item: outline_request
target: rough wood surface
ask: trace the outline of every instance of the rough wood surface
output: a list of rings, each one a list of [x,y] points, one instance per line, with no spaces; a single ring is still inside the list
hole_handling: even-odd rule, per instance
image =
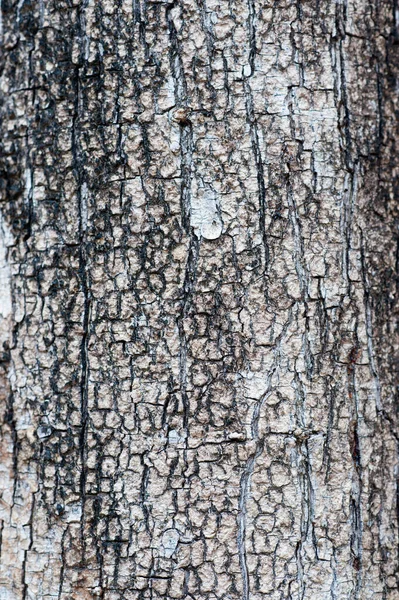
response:
[[[2,0],[1,117],[2,216],[0,254],[1,354],[0,600],[147,600],[183,598],[194,600],[398,600],[398,264],[398,8],[396,0],[275,0],[155,0],[18,0]]]

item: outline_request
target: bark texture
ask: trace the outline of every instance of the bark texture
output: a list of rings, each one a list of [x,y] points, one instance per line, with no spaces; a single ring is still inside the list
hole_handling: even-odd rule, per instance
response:
[[[2,213],[0,255],[1,291],[1,402],[0,600],[154,600],[158,599],[225,600],[398,600],[398,293],[398,8],[396,0],[173,0],[18,0],[2,0],[1,109]]]

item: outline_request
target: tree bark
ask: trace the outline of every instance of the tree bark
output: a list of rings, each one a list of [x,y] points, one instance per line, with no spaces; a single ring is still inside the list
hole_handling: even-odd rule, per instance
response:
[[[95,0],[2,0],[1,109],[2,207],[0,257],[1,429],[0,600],[155,600],[160,598],[202,600],[394,600],[399,598],[398,342],[398,85],[399,11],[396,0],[275,0]]]

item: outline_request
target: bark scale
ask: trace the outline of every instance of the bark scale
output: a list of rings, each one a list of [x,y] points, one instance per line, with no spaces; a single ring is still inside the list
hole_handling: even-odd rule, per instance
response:
[[[300,1],[214,0],[2,1],[1,108],[2,213],[0,254],[1,298],[1,518],[0,593],[1,600],[75,599],[132,600],[188,598],[199,600],[335,600],[398,599],[398,430],[397,415],[398,333],[398,141],[397,121],[398,9],[394,0]]]

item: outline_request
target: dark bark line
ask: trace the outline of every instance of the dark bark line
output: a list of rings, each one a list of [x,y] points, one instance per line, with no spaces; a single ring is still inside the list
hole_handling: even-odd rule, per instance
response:
[[[172,598],[241,599],[395,599],[398,590],[397,269],[397,7],[395,2],[228,2],[14,2],[2,1],[1,109],[2,231],[0,248],[1,312],[0,316],[2,420],[1,426],[0,589],[5,599],[100,598],[106,600]]]

